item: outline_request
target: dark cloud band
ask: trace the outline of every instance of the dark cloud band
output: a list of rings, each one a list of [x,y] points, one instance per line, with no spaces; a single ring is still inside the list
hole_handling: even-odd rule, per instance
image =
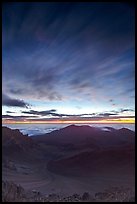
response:
[[[28,108],[28,105],[30,105],[26,103],[22,100],[12,98],[7,95],[3,94],[2,97],[2,105],[5,106],[17,107]]]

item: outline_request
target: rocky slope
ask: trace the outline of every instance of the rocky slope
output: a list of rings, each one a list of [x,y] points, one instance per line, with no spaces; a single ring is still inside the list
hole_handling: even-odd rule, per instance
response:
[[[134,202],[135,200],[133,192],[129,189],[123,188],[117,188],[117,187],[105,190],[104,192],[99,192],[92,196],[87,192],[85,192],[81,195],[80,195],[76,193],[72,195],[66,197],[58,195],[59,194],[53,194],[43,195],[39,192],[34,190],[32,191],[27,192],[19,185],[14,184],[16,183],[6,181],[2,181],[2,202]]]

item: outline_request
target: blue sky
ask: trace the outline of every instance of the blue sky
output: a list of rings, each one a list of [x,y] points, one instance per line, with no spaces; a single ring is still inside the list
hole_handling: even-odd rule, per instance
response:
[[[135,46],[135,22],[134,5],[126,3],[103,3],[99,2],[95,3],[36,3],[19,3],[3,3],[2,10],[2,66],[3,118],[13,121],[26,120],[32,119],[37,120],[60,119],[76,119],[84,120],[84,113],[91,120],[101,116],[100,114],[104,114],[105,119],[116,117],[127,116],[134,117],[135,107]],[[41,115],[41,111],[51,111],[43,115]],[[38,115],[33,111],[39,111]]]

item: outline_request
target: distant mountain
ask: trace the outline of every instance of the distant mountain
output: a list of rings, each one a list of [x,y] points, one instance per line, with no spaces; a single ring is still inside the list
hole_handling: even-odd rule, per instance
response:
[[[73,168],[77,169],[77,167],[81,171],[86,172],[86,168],[92,172],[93,170],[102,168],[102,165],[105,165],[105,169],[108,166],[119,166],[127,164],[133,163],[134,153],[134,148],[135,134],[133,131],[123,128],[117,130],[113,128],[105,127],[109,131],[94,127],[86,126],[81,126],[71,125],[64,128],[42,135],[29,137],[24,135],[18,130],[12,130],[6,127],[2,127],[2,148],[4,155],[13,159],[24,159],[30,160],[38,158],[42,159],[46,157],[47,147],[48,149],[48,154],[54,155],[52,161],[48,163],[48,167],[51,171],[60,172],[67,170],[68,172],[69,170],[73,171]],[[51,152],[52,146],[57,147],[56,152],[57,150],[56,156]]]
[[[50,133],[45,134],[31,137],[35,140],[35,141],[49,144],[56,145],[62,145],[71,143],[72,144],[84,144],[101,145],[99,146],[108,145],[108,146],[115,145],[119,145],[129,143],[134,143],[135,137],[135,132],[125,128],[117,130],[116,129],[107,127],[109,129],[107,130],[103,130],[99,128],[92,127],[85,125],[87,126],[81,126],[71,125],[69,126],[68,126],[59,130],[56,130]]]
[[[135,140],[135,132],[125,128],[117,129],[106,127],[105,126],[106,130],[101,130],[103,129],[87,126],[82,126],[70,125],[70,126],[39,136],[34,136],[33,139],[38,142],[52,145],[63,146],[65,151],[68,143],[71,150],[75,149],[80,151],[73,155],[67,155],[63,158],[50,161],[47,166],[48,169],[53,172],[65,175],[86,175],[91,174],[94,172],[98,172],[102,171],[107,172],[123,171],[124,167],[126,172],[135,169],[134,168],[134,153],[135,148],[134,144]],[[131,165],[133,168],[131,170],[130,167]],[[73,146],[70,145],[73,144]]]

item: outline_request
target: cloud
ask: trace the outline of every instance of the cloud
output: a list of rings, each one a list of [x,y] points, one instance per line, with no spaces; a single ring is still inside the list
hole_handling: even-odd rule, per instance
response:
[[[2,97],[2,105],[5,106],[17,107],[28,108],[28,103],[26,103],[22,100],[12,98],[7,95],[3,94]]]
[[[125,120],[134,119],[134,116],[132,115],[128,115],[128,114],[124,116],[120,114],[122,114],[124,112],[132,111],[134,114],[134,110],[130,108],[123,108],[125,109],[120,108],[122,109],[108,111],[100,112],[93,112],[77,114],[59,113],[58,113],[56,109],[53,109],[41,111],[33,110],[33,109],[25,111],[22,110],[21,113],[26,115],[20,115],[16,116],[8,114],[2,116],[3,120],[18,121],[39,121],[43,122],[44,121],[57,121],[55,120],[62,121],[96,121],[109,120],[107,121],[114,120],[120,120],[124,119]],[[11,111],[7,111],[7,113],[13,113],[13,114],[15,113]]]
[[[37,111],[33,110],[27,111],[22,111],[22,113],[26,114],[30,114],[43,116],[55,114],[53,113],[57,111],[54,109],[50,109],[52,110],[42,111]]]
[[[126,7],[118,3],[112,5],[108,3],[99,5],[95,3],[85,4],[74,4],[68,3],[52,4],[46,3],[19,3],[16,9],[16,3],[9,5],[5,5],[3,9],[3,38],[6,40],[3,40],[3,86],[7,93],[26,99],[43,99],[53,101],[60,101],[66,98],[74,98],[76,95],[79,99],[88,94],[93,97],[92,89],[95,90],[97,97],[109,94],[113,96],[112,90],[111,86],[115,85],[116,89],[121,89],[126,92],[128,86],[132,88],[131,76],[127,84],[126,79],[121,80],[123,74],[130,77],[130,70],[133,70],[133,66],[127,63],[130,62],[134,52],[134,14]],[[127,56],[128,49],[131,52]],[[11,48],[13,53],[8,52]],[[106,9],[110,11],[108,15]],[[122,63],[126,61],[126,65]]]
[[[119,114],[117,113],[101,113],[99,114],[98,115],[98,116],[107,117]]]
[[[28,114],[42,116],[48,116],[63,117],[78,117],[79,115],[79,117],[87,115],[92,115],[95,113],[89,114],[66,114],[56,113],[57,110],[55,109],[50,109],[52,110],[40,111],[31,110],[29,111],[22,111],[23,114]]]
[[[73,116],[69,117],[70,116],[66,117],[62,117],[64,118],[59,117],[45,118],[40,118],[36,116],[15,116],[7,115],[3,115],[2,117],[5,121],[7,120],[14,121],[12,122],[16,121],[20,121],[20,122],[25,120],[26,122],[29,121],[27,122],[31,121],[33,122],[40,121],[38,122],[51,121],[49,122],[56,121],[74,121],[72,120],[77,121],[90,121],[88,122],[93,121],[103,121],[104,119],[109,121],[114,121],[118,120],[119,121],[123,119],[126,120],[134,119],[136,117],[134,116],[106,116],[104,117],[100,116],[84,117],[76,116],[78,117],[71,117]]]
[[[129,99],[129,95],[133,95],[134,85],[134,12],[118,3],[93,3],[85,4],[87,3],[72,4],[68,3],[53,4],[45,3],[15,3],[11,5],[10,3],[3,7],[2,18],[2,73],[2,85],[4,92],[11,98],[5,103],[9,106],[22,107],[28,107],[25,101],[30,101],[36,107],[46,104],[46,111],[37,111],[33,110],[22,113],[27,115],[52,118],[59,118],[63,119],[68,118],[81,118],[93,116],[108,118],[121,113],[110,111],[111,106],[123,107],[127,108],[131,107],[133,97],[126,101],[125,96]],[[78,113],[83,110],[83,114],[71,114],[71,112],[60,112],[49,110],[52,107],[56,107],[61,104],[66,111],[67,109],[65,102],[69,102],[69,107],[79,105],[83,108]],[[91,109],[96,111],[98,108],[104,110],[108,110],[108,112],[98,113],[84,114],[84,109]],[[50,102],[55,105],[50,107]]]
[[[71,118],[80,119],[85,119],[83,118],[89,119],[87,118],[95,119],[99,119],[104,118],[102,119],[117,117],[119,118],[124,116],[120,116],[120,112],[121,113],[128,111],[134,111],[131,109],[120,109],[119,111],[117,110],[112,110],[111,112],[97,113],[99,112],[90,113],[86,114],[88,113],[77,114],[57,113],[57,110],[55,109],[50,109],[52,110],[40,111],[31,110],[29,111],[22,111],[23,114],[29,114],[33,116],[31,117],[35,116],[35,115],[40,117],[49,116],[50,120],[53,117],[57,117],[62,119],[65,118],[65,119],[69,118],[73,119]],[[125,115],[124,117],[126,117]]]
[[[120,111],[121,113],[130,111],[134,112],[134,110],[132,109],[121,109]]]
[[[29,116],[24,116],[20,115],[20,116],[6,115],[2,115],[2,118],[5,119],[13,119],[13,121],[16,120],[21,121],[23,119],[24,120],[25,119],[29,119],[33,117]],[[34,118],[38,116],[33,116]]]

